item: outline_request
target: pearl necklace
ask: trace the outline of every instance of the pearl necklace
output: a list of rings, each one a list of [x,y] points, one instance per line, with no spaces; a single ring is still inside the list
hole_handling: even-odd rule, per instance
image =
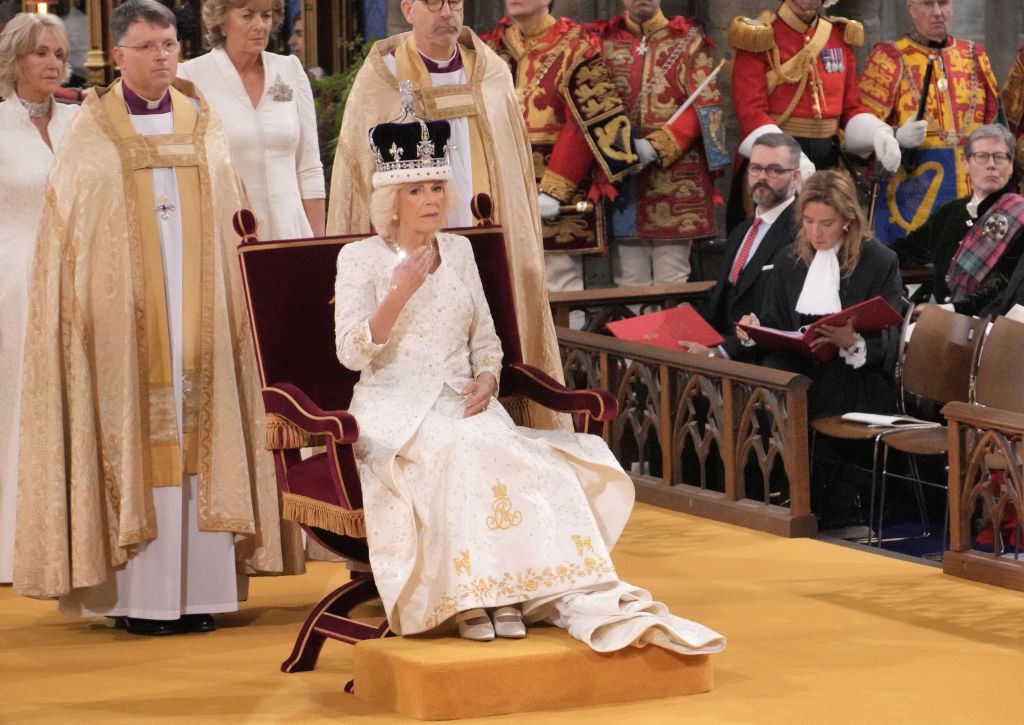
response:
[[[18,98],[23,106],[26,110],[30,118],[37,118],[49,116],[51,111],[53,98],[50,96],[40,103]]]

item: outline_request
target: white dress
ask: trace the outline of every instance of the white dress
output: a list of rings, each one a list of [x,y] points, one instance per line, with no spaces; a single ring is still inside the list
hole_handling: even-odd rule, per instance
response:
[[[14,95],[0,104],[0,207],[3,211],[0,226],[0,367],[3,372],[4,384],[0,386],[0,583],[11,583],[13,575],[14,543],[19,441],[18,437],[22,367],[28,304],[28,287],[37,230],[45,200],[45,185],[58,147],[67,127],[78,107],[54,102],[48,130],[53,151],[45,142],[18,98]]]
[[[174,621],[184,614],[220,613],[238,610],[239,581],[236,577],[234,538],[230,532],[205,532],[199,530],[197,507],[198,476],[185,474],[181,486],[153,487],[153,500],[157,521],[157,537],[139,546],[139,552],[124,565],[114,570],[102,584],[75,590],[59,599],[59,611],[69,616],[115,616]],[[168,200],[170,208],[167,212],[155,214],[163,259],[175,405],[177,412],[182,410],[183,391],[182,372],[183,266],[180,209],[176,174],[174,168],[154,168],[152,172],[154,198]],[[140,134],[170,134],[173,129],[172,113],[129,116],[133,125]]]
[[[311,237],[312,232],[302,204],[304,199],[325,199],[325,188],[322,163],[320,158],[314,102],[308,77],[297,57],[262,52],[265,74],[263,95],[255,108],[234,65],[223,49],[215,48],[208,53],[178,66],[178,77],[192,81],[215,112],[222,118],[229,142],[231,159],[244,184],[251,207],[259,223],[259,238],[266,240]]]
[[[517,427],[495,399],[483,413],[465,419],[459,390],[484,370],[500,375],[502,354],[468,240],[461,236],[438,234],[441,263],[410,300],[398,318],[386,344],[373,344],[367,322],[386,293],[397,256],[379,236],[347,245],[339,255],[336,288],[336,339],[339,358],[346,367],[362,371],[350,407],[361,428],[357,444],[371,565],[391,628],[404,635],[436,628],[462,609],[522,603],[528,620],[555,623],[602,652],[648,641],[688,653],[718,651],[725,639],[704,626],[672,616],[646,592],[619,581],[609,553],[627,522],[634,498],[633,485],[600,437]]]

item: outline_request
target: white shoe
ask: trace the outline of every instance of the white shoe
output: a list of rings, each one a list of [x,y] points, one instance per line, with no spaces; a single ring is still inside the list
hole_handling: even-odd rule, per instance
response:
[[[461,612],[456,615],[460,637],[475,641],[492,641],[495,637],[495,630],[485,610],[481,608],[476,608]]]
[[[509,638],[524,638],[527,632],[525,624],[523,622],[521,612],[517,606],[505,606],[495,609],[492,614],[494,623],[494,632],[498,637]]]

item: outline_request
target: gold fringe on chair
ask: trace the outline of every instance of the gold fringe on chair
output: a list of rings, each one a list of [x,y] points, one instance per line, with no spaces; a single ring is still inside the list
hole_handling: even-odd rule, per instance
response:
[[[266,416],[266,438],[265,445],[267,450],[295,449],[313,445],[313,436],[278,414],[271,413]]]
[[[366,538],[365,518],[363,509],[352,510],[293,493],[282,493],[282,518],[342,535],[358,538]]]
[[[538,427],[532,413],[532,407],[530,402],[527,398],[520,396],[505,396],[498,399],[514,422],[518,425],[534,428]]]

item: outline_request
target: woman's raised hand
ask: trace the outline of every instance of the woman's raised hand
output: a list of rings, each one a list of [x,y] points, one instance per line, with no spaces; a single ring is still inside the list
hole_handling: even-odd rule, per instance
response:
[[[435,253],[432,245],[428,244],[418,248],[404,258],[394,269],[391,276],[389,287],[389,293],[397,295],[404,305],[420,287],[424,282],[432,269]]]

